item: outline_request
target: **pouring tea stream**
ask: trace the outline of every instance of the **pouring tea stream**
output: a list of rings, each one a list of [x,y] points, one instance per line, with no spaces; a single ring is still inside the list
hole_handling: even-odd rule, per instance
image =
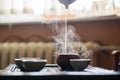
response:
[[[67,21],[67,16],[65,19],[65,39],[64,46],[65,50],[64,48],[64,53],[67,53],[67,41],[68,35],[68,31],[66,30],[68,30],[67,26],[68,28]],[[65,6],[66,10],[66,17],[68,13],[68,9],[69,5],[76,1],[77,0],[58,0],[59,2]]]
[[[69,53],[68,52],[70,51],[67,51],[68,45],[68,40],[69,42],[68,37],[68,30],[67,26],[68,28],[67,21],[67,17],[65,19],[65,29],[64,27],[65,31],[64,29],[65,34],[64,41],[64,51],[63,49],[64,52],[58,56],[57,60],[57,64],[62,68],[60,69],[68,71],[70,70],[70,71],[74,69],[72,67],[69,60],[72,59],[78,59],[81,57],[77,54],[71,53],[73,54]],[[59,2],[63,4],[65,6],[66,10],[66,16],[67,16],[68,10],[69,5],[75,1],[77,0],[59,0]],[[68,54],[67,55],[67,53],[68,53]]]

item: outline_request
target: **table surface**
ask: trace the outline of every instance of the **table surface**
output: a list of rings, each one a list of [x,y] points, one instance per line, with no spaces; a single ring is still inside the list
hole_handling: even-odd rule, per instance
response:
[[[13,65],[10,65],[6,68],[5,69],[0,71],[0,80],[9,80],[7,79],[12,80],[38,80],[42,79],[46,80],[50,79],[48,80],[60,80],[64,79],[69,80],[81,80],[79,79],[86,80],[120,80],[120,72],[116,72],[111,70],[108,70],[96,67],[88,67],[90,68],[83,70],[85,71],[61,71],[59,67],[53,65],[51,66],[47,65],[45,68],[40,71],[36,72],[22,72],[18,69],[16,69],[15,70],[15,65],[11,64]],[[14,67],[14,70],[11,69],[13,69]],[[93,70],[90,69],[95,69]]]

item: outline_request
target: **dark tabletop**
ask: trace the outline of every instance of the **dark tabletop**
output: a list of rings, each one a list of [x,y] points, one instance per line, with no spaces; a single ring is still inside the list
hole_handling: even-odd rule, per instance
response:
[[[4,70],[1,70],[0,73],[0,80],[64,80],[62,79],[67,80],[120,80],[120,72],[110,71],[100,71],[96,72],[92,71],[61,71],[59,70],[61,69],[56,66],[52,65],[53,66],[55,67],[50,67],[52,66],[48,65],[42,70],[38,72],[22,72],[18,70],[15,71],[15,69],[11,71],[10,69],[12,69],[11,66],[14,67],[14,65],[12,65],[8,67]]]

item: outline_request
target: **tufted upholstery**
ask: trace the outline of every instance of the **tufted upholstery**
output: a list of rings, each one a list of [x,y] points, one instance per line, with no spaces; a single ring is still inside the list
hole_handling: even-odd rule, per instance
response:
[[[14,58],[23,57],[39,57],[44,59],[45,57],[48,61],[48,63],[55,63],[55,56],[53,56],[54,54],[54,49],[56,49],[52,47],[54,47],[53,44],[55,43],[51,43],[35,42],[31,42],[27,43],[21,42],[20,43],[16,42],[8,43],[10,42],[6,42],[4,43],[0,43],[0,69],[2,69],[9,65],[10,63],[14,63]]]

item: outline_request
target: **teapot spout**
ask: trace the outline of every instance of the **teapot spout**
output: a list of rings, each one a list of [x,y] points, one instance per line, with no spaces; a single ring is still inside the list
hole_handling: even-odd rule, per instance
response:
[[[69,5],[77,0],[59,0],[60,3],[64,5],[67,10],[69,6]]]

